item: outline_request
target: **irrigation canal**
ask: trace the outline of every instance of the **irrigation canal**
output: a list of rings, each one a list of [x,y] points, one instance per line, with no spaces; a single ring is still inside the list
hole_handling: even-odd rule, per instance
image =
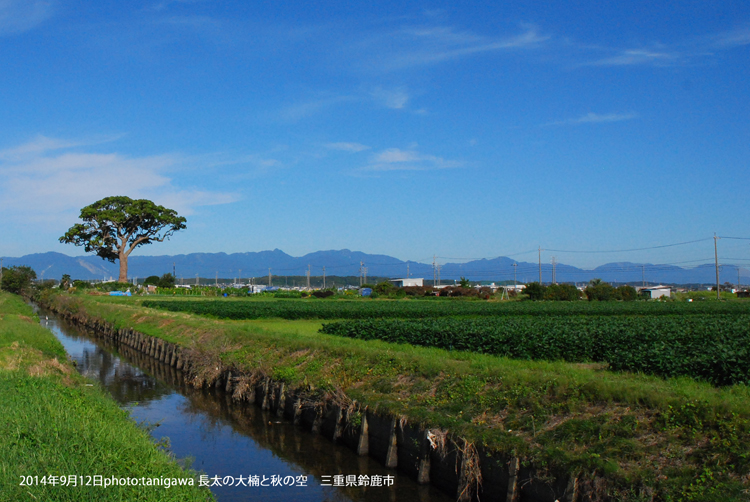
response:
[[[282,501],[453,502],[452,498],[430,486],[422,486],[395,470],[386,468],[369,457],[360,457],[347,448],[335,445],[319,435],[308,432],[253,405],[237,405],[221,390],[198,390],[186,384],[180,371],[125,346],[107,342],[61,319],[38,306],[34,306],[43,324],[59,339],[83,375],[98,382],[124,408],[128,410],[135,421],[148,427],[156,442],[168,438],[168,449],[174,456],[209,478],[211,484],[216,475],[228,485],[232,476],[232,486],[212,486],[211,490],[220,502],[249,500]],[[237,486],[240,475],[246,480],[253,475],[270,485],[273,475],[289,481],[290,477],[307,476],[307,486]],[[365,486],[362,476],[372,479],[393,477],[393,486]],[[335,475],[356,476],[357,486],[325,486],[336,483]]]

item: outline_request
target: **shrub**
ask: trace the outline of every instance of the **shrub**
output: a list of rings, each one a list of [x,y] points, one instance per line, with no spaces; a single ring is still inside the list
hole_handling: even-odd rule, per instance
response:
[[[405,295],[422,297],[423,296],[434,296],[435,292],[434,288],[430,287],[418,286],[407,286],[401,289]]]
[[[175,285],[175,278],[171,273],[166,273],[161,276],[158,281],[158,287],[163,288],[173,288]]]
[[[568,284],[553,284],[546,287],[543,296],[544,300],[563,301],[575,301],[581,299],[582,293],[574,285]]]
[[[379,294],[384,295],[388,295],[396,291],[397,289],[395,285],[388,281],[383,281],[374,286],[372,289]]]
[[[531,282],[526,285],[524,292],[528,297],[529,300],[541,300],[544,298],[545,288],[543,285],[538,282]]]
[[[13,266],[9,268],[2,267],[2,289],[14,293],[18,294],[25,290],[29,289],[32,285],[32,281],[36,279],[36,273],[31,267],[25,266]]]
[[[585,289],[584,292],[589,301],[607,301],[616,299],[616,290],[610,283],[603,282],[599,279],[593,279]]]
[[[90,283],[86,281],[78,280],[74,280],[73,283],[73,287],[77,289],[89,289],[92,287]]]
[[[275,298],[301,298],[302,296],[301,291],[291,290],[278,290],[271,295]]]
[[[96,289],[106,292],[117,291],[124,291],[132,287],[131,283],[111,282],[106,283],[96,284]]]
[[[617,300],[630,301],[635,301],[638,297],[637,290],[633,287],[628,285],[624,285],[616,288],[615,292]]]
[[[146,278],[144,282],[144,285],[158,285],[159,283],[159,277],[155,275]]]

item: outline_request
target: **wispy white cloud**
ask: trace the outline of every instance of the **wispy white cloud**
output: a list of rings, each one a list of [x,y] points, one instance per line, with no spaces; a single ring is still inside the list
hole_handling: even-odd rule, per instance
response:
[[[152,10],[161,11],[166,9],[174,5],[203,3],[207,0],[164,0],[154,4],[150,7]]]
[[[575,125],[586,124],[606,123],[619,122],[635,119],[640,116],[636,113],[618,113],[600,114],[590,112],[580,117],[559,121],[549,122],[541,125],[546,126]]]
[[[16,34],[31,30],[45,21],[53,15],[54,11],[55,1],[51,0],[0,0],[0,36]]]
[[[722,33],[715,37],[714,45],[719,48],[724,48],[728,49],[750,45],[750,26],[745,26],[740,28]]]
[[[179,169],[183,161],[180,156],[172,154],[136,157],[115,153],[94,153],[68,150],[82,142],[40,136],[28,143],[4,151],[4,156],[0,158],[0,208],[18,221],[54,223],[70,220],[83,205],[110,195],[127,195],[134,198],[147,198],[176,209],[182,214],[192,214],[197,206],[228,203],[239,199],[236,194],[228,192],[217,192],[194,186],[187,186],[170,176],[171,172]]]
[[[540,34],[536,26],[525,26],[523,32],[505,37],[490,37],[479,35],[467,30],[461,30],[448,26],[408,26],[394,31],[373,36],[359,44],[356,48],[369,50],[372,56],[364,61],[366,68],[384,71],[393,71],[413,67],[429,65],[482,53],[532,48],[537,47],[549,40],[551,36]]]
[[[584,63],[583,66],[620,66],[651,65],[658,66],[663,65],[674,64],[681,60],[684,56],[675,51],[661,50],[635,49],[631,49],[621,51],[615,55]]]
[[[370,93],[373,98],[387,108],[396,109],[403,109],[407,104],[410,98],[408,92],[403,88],[389,89],[385,89],[381,87],[377,87]]]
[[[38,135],[33,139],[20,145],[6,149],[0,151],[0,160],[13,161],[18,161],[28,157],[32,157],[52,151],[83,146],[91,146],[105,143],[119,139],[124,135],[120,135],[98,136],[85,139],[72,140],[48,137],[43,135]]]
[[[362,89],[343,95],[328,96],[292,104],[282,107],[277,117],[286,122],[295,122],[315,115],[337,106],[354,103],[371,102],[390,109],[399,110],[405,109],[411,97],[404,87],[386,88],[378,86],[370,90]]]
[[[359,152],[370,149],[370,147],[359,143],[351,142],[337,142],[335,143],[328,143],[324,145],[327,149],[335,150],[351,152]]]
[[[404,150],[397,148],[391,148],[374,154],[369,164],[356,170],[355,173],[399,171],[428,171],[459,168],[464,167],[465,163],[461,161],[448,160],[438,156],[430,155],[421,153],[414,149],[408,150]]]
[[[359,98],[352,96],[332,96],[294,104],[283,107],[279,113],[279,118],[284,121],[294,122],[313,115],[322,111],[328,108],[348,102],[358,101]]]
[[[629,66],[672,66],[693,64],[703,58],[709,58],[718,56],[724,51],[739,47],[750,45],[750,25],[745,25],[734,29],[700,37],[687,38],[680,42],[670,44],[656,43],[644,47],[621,49],[610,49],[602,47],[579,46],[585,55],[591,56],[588,61],[581,63],[576,66],[602,66],[606,67]],[[572,48],[576,46],[575,42],[571,44]],[[602,53],[608,54],[602,57]]]

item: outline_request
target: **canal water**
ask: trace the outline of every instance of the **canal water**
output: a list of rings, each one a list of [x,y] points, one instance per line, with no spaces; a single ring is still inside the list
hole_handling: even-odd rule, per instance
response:
[[[104,388],[143,427],[182,463],[208,477],[212,492],[220,502],[255,500],[264,501],[284,501],[451,502],[455,500],[430,486],[421,486],[406,476],[385,467],[368,457],[360,457],[346,447],[335,445],[319,435],[308,432],[253,405],[236,405],[224,392],[217,390],[198,390],[185,383],[181,372],[127,347],[95,337],[87,330],[71,324],[43,309],[35,306],[42,323],[60,340],[81,373]],[[246,486],[251,476],[257,476],[262,486]],[[306,486],[300,486],[300,476],[307,476]],[[332,486],[343,481],[344,487]]]

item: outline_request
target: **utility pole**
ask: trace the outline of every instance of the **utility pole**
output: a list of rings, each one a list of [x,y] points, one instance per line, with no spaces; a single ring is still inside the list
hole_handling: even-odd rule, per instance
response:
[[[271,268],[269,268],[268,281],[268,286],[271,287],[272,283]]]
[[[717,242],[719,238],[714,233],[715,253],[715,262],[716,278],[717,296],[717,300],[721,299],[720,298],[720,285],[719,272],[718,257]]]
[[[440,286],[440,269],[441,267],[438,263],[437,268],[437,278],[438,286]]]
[[[409,269],[409,263],[407,263],[407,280],[410,276]]]
[[[239,278],[238,281],[239,285],[240,284],[242,283],[241,270],[240,268],[238,271]]]
[[[367,281],[367,274],[368,268],[366,267],[363,268],[364,274],[364,282],[366,285]]]
[[[552,283],[555,284],[556,284],[556,260],[554,256],[552,258]]]
[[[541,259],[541,248],[540,245],[538,250],[539,276],[539,283],[541,286],[542,282],[542,278]]]
[[[363,278],[363,267],[364,265],[362,261],[360,261],[359,276],[359,286],[362,287],[363,283],[362,276]]]
[[[216,271],[215,281],[215,285],[218,289],[218,271]]]
[[[307,279],[307,288],[309,291],[310,287],[310,264],[308,264],[308,269],[306,273]]]
[[[433,287],[437,285],[437,281],[436,264],[436,257],[434,254],[433,259],[433,264],[432,262],[433,270]]]
[[[176,278],[176,266],[174,261],[173,264],[173,277]]]
[[[323,266],[323,289],[326,289],[326,273],[325,266]]]
[[[517,274],[517,263],[515,263],[513,264],[514,270],[514,291],[517,292],[517,278],[516,280]]]
[[[200,274],[196,273],[196,286],[200,285],[199,284],[199,275]]]

